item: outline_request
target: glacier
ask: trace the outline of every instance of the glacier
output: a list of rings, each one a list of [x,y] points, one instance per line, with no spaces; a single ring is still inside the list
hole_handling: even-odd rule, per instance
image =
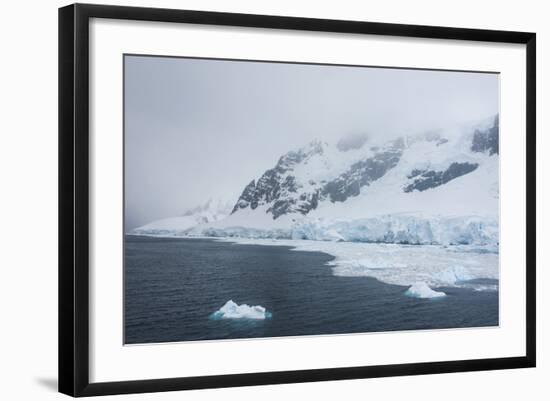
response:
[[[300,218],[294,221],[289,221],[287,226],[261,227],[256,227],[249,225],[210,225],[198,226],[186,231],[184,235],[195,236],[265,239],[267,238],[303,240],[406,244],[421,245],[468,245],[491,246],[497,250],[499,242],[499,228],[497,220],[489,217],[475,216],[448,217],[442,216],[422,216],[403,214],[397,214],[358,219],[326,219]]]
[[[211,317],[213,319],[239,319],[262,320],[273,317],[271,313],[266,311],[265,307],[259,306],[251,306],[244,304],[239,305],[232,300],[229,300],[217,311],[212,314]]]
[[[308,219],[293,226],[291,232],[291,238],[296,239],[325,240],[378,243],[387,243],[425,245],[498,245],[499,239],[498,222],[493,219],[474,216],[451,217],[435,216],[429,217],[398,214],[361,219],[350,220],[344,219],[329,220],[323,219]]]

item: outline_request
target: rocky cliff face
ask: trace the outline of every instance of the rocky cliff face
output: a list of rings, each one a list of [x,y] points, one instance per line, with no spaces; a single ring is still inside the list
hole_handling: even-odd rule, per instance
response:
[[[318,191],[310,192],[303,191],[299,192],[302,186],[298,184],[295,177],[292,173],[295,166],[302,163],[306,163],[313,156],[323,154],[323,143],[316,141],[311,143],[305,148],[289,152],[281,157],[275,167],[266,171],[257,181],[253,180],[246,186],[233,209],[233,213],[240,209],[244,209],[249,207],[254,210],[260,205],[270,204],[268,212],[273,214],[274,218],[276,218],[283,214],[294,212],[306,213],[317,206],[318,196]]]
[[[294,169],[299,164],[306,165],[312,157],[324,158],[327,144],[316,141],[297,151],[292,151],[281,157],[274,168],[266,171],[257,181],[253,180],[245,188],[235,206],[232,213],[249,207],[254,210],[261,205],[270,205],[266,212],[272,214],[274,219],[282,215],[295,212],[306,214],[317,207],[319,201],[327,199],[333,202],[343,202],[349,197],[358,195],[361,189],[381,177],[398,163],[403,149],[403,140],[399,139],[382,148],[371,149],[373,156],[352,163],[347,169],[330,180],[322,180],[318,182],[311,180],[304,183],[292,173]]]

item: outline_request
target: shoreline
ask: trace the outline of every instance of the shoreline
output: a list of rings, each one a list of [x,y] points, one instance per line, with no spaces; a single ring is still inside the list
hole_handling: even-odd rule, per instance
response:
[[[241,245],[286,246],[292,251],[319,252],[332,256],[333,260],[326,264],[332,268],[333,276],[350,277],[372,277],[384,283],[406,286],[411,286],[422,283],[432,289],[445,287],[458,288],[470,288],[476,291],[499,291],[499,253],[489,252],[480,246],[456,245],[449,246],[439,245],[424,245],[350,242],[280,239],[254,239],[250,238],[137,234],[130,233],[125,236],[173,239],[204,239]],[[496,280],[497,284],[477,284],[476,282],[483,279]]]

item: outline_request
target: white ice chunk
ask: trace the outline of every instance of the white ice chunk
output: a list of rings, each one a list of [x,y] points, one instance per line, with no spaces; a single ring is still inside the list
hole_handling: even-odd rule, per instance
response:
[[[430,288],[425,282],[417,282],[410,287],[405,293],[406,295],[417,298],[434,298],[443,297],[447,295],[443,292],[435,291]]]
[[[261,320],[272,317],[271,312],[267,312],[265,308],[261,306],[250,306],[246,304],[239,305],[232,300],[228,300],[226,304],[213,314],[212,317],[216,319],[246,319]]]

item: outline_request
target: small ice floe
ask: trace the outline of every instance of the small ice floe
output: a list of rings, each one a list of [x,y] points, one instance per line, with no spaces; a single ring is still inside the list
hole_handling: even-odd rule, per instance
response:
[[[265,307],[259,306],[250,306],[246,304],[239,305],[231,300],[229,300],[217,311],[210,316],[214,319],[243,319],[262,320],[273,317],[271,313],[266,311]]]
[[[474,279],[474,277],[467,268],[461,265],[455,265],[442,270],[436,273],[434,273],[432,279],[436,279],[438,282],[448,283],[452,285],[457,284],[461,282],[468,281]]]
[[[430,288],[425,282],[417,282],[410,287],[404,294],[411,297],[420,298],[435,298],[447,296],[444,292],[435,291]]]

